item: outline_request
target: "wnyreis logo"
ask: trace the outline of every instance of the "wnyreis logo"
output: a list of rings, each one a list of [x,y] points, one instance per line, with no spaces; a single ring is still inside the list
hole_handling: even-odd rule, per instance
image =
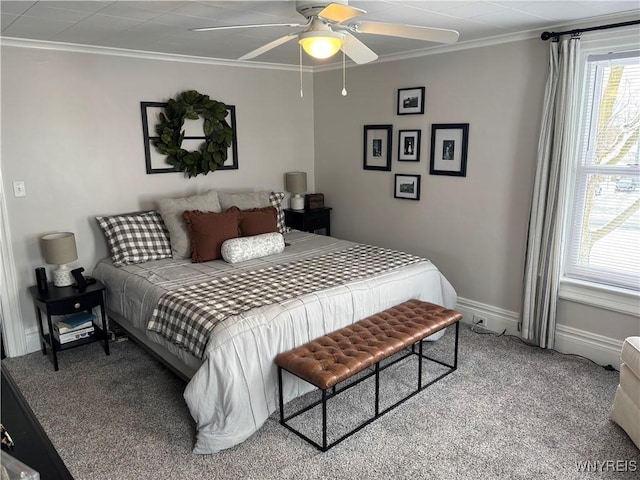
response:
[[[634,472],[638,471],[637,460],[586,460],[582,461],[576,462],[576,467],[578,472],[585,473],[624,472]]]

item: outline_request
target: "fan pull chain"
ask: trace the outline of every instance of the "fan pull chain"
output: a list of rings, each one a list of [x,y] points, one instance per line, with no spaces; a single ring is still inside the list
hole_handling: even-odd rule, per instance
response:
[[[303,56],[302,51],[302,47],[303,46],[299,45],[299,52],[300,78],[300,97],[303,98],[303,77],[302,60]]]
[[[343,51],[343,83],[342,96],[347,96],[346,83],[346,75],[345,58],[346,56],[344,50]]]

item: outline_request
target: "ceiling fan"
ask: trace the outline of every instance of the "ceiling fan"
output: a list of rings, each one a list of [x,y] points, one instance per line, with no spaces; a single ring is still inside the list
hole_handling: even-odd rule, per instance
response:
[[[221,30],[264,27],[281,27],[286,26],[300,29],[268,43],[240,57],[239,60],[250,60],[296,38],[304,50],[313,57],[321,59],[328,58],[341,50],[356,63],[361,64],[372,62],[378,58],[377,54],[352,34],[371,34],[413,39],[441,43],[455,43],[460,35],[455,30],[382,22],[359,21],[354,19],[366,14],[365,10],[348,6],[346,1],[329,3],[317,1],[296,1],[296,10],[307,19],[307,23],[269,23],[195,28],[190,30],[199,32]]]

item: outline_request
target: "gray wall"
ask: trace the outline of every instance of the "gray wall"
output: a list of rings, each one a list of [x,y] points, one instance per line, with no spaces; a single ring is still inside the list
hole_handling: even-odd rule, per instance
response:
[[[35,334],[35,316],[25,288],[34,282],[32,269],[43,264],[37,241],[44,232],[68,230],[76,233],[80,258],[77,263],[89,269],[108,252],[93,216],[154,207],[156,199],[216,189],[283,189],[283,173],[292,170],[308,171],[310,191],[323,192],[332,211],[332,227],[334,236],[406,250],[430,258],[454,285],[461,299],[511,318],[519,316],[522,276],[529,206],[534,174],[542,99],[547,71],[547,43],[534,39],[397,61],[354,67],[347,70],[348,97],[341,97],[342,71],[334,70],[305,74],[305,98],[300,99],[298,72],[236,67],[10,47],[2,47],[2,170],[25,330]],[[216,172],[205,177],[186,179],[179,174],[145,174],[139,101],[163,101],[186,89],[194,89],[237,107],[240,170]],[[431,127],[432,123],[470,123],[467,178],[428,175]],[[618,340],[640,332],[638,318],[563,300],[560,304],[558,323],[591,334]],[[393,124],[393,154],[392,173],[362,170],[363,124]],[[396,89],[426,85],[426,115],[396,116]],[[397,145],[399,129],[422,129],[421,162],[397,162]],[[422,174],[422,192],[420,202],[392,198],[394,173]],[[27,198],[13,198],[11,181],[26,181]],[[615,355],[615,341],[606,353]]]
[[[531,40],[398,61],[363,66],[347,70],[348,96],[343,100],[336,85],[340,70],[315,74],[315,96],[316,184],[335,208],[333,230],[337,236],[406,250],[430,258],[451,281],[461,296],[512,311],[518,311],[529,205],[533,182],[542,97],[546,75],[546,45],[539,41]],[[428,175],[432,123],[470,123],[467,178]],[[367,171],[362,169],[363,127],[367,124],[393,124],[393,153],[392,172]],[[425,115],[396,116],[397,88],[426,86]],[[399,129],[422,129],[420,163],[396,161]],[[395,173],[416,173],[422,175],[421,200],[417,201],[393,199]]]
[[[323,192],[332,208],[332,233],[340,237],[404,250],[430,258],[453,284],[462,300],[489,311],[502,312],[512,327],[519,316],[528,219],[534,176],[542,103],[548,68],[548,44],[536,38],[527,40],[397,61],[360,66],[347,70],[348,97],[340,96],[341,69],[315,73],[315,165],[317,190]],[[467,178],[428,175],[432,123],[470,123]],[[558,311],[558,324],[617,340],[640,334],[639,318],[563,300]],[[393,159],[391,172],[363,171],[363,125],[393,124]],[[397,116],[396,111],[397,88],[426,86],[425,115]],[[421,158],[419,163],[397,161],[398,132],[402,129],[422,129]],[[394,177],[397,173],[422,174],[421,201],[393,199]],[[561,337],[561,348],[573,348],[576,339]],[[606,355],[617,355],[615,342]]]
[[[155,207],[157,198],[185,195],[215,189],[284,189],[283,175],[288,170],[307,170],[309,184],[313,189],[313,99],[311,94],[300,99],[299,71],[246,68],[37,49],[2,47],[2,171],[20,294],[24,328],[33,333],[36,327],[34,311],[26,289],[35,282],[33,268],[44,265],[37,241],[42,234],[53,231],[75,232],[79,258],[76,263],[91,271],[97,260],[107,255],[106,243],[94,220],[95,215],[120,213]],[[140,101],[165,101],[190,88],[236,107],[239,170],[223,171],[188,180],[178,173],[146,175],[140,107]],[[26,198],[14,198],[11,183],[18,180],[26,181]],[[313,86],[312,74],[305,74],[305,86],[311,91]]]

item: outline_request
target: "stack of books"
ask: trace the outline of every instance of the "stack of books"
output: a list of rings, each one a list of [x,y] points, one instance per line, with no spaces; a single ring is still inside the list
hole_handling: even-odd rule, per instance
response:
[[[53,324],[53,334],[55,338],[60,344],[64,344],[73,341],[93,336],[95,331],[93,322],[97,318],[94,314],[86,312],[82,312],[60,320]]]

